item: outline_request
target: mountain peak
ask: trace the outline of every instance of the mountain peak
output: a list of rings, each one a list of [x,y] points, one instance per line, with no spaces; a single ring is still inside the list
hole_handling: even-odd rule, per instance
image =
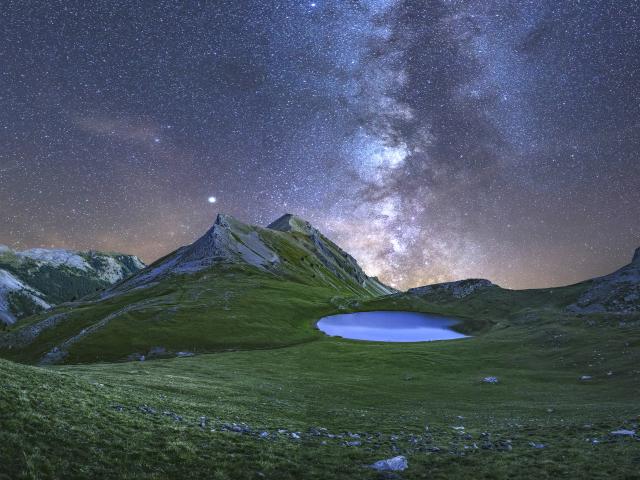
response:
[[[267,226],[268,229],[286,232],[300,232],[308,235],[312,233],[315,229],[309,222],[295,215],[288,213],[286,213]]]

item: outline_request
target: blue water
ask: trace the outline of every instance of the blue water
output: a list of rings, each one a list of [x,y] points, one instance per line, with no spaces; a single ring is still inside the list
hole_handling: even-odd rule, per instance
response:
[[[335,315],[322,318],[316,325],[321,331],[330,336],[338,336],[349,339],[390,342],[417,342],[466,338],[466,336],[451,329],[458,321],[448,318],[413,312],[374,311]]]

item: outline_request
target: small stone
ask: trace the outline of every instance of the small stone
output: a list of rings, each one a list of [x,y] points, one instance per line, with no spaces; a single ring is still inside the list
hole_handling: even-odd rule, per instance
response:
[[[359,441],[349,441],[351,442],[346,442],[345,445],[350,447],[354,447],[361,446],[361,442]]]
[[[155,409],[146,405],[142,405],[138,407],[139,411],[146,414],[154,415],[157,413]]]
[[[179,415],[174,412],[170,411],[165,411],[164,410],[163,415],[171,417],[174,421],[178,422],[182,421],[182,416]]]
[[[261,431],[263,432],[260,432],[259,437],[261,438],[265,438],[269,437],[269,432],[265,431]]]
[[[378,461],[371,465],[370,464],[370,468],[379,471],[402,471],[408,468],[408,463],[406,457],[402,456],[397,456],[391,458]]]
[[[118,412],[123,412],[125,408],[125,407],[119,404],[115,404],[117,405],[113,405],[112,408],[113,408]]]
[[[583,375],[578,379],[581,381],[588,381],[592,380],[592,376],[588,375]]]
[[[299,433],[293,432],[291,433],[291,437],[295,439],[299,439],[301,438]]]
[[[532,448],[539,449],[544,449],[546,446],[544,444],[531,441],[529,444]]]
[[[206,426],[208,419],[206,416],[202,416],[200,417],[199,418],[199,426],[204,429]]]
[[[492,384],[496,384],[500,382],[499,378],[494,376],[487,376],[482,379],[482,382],[485,383]]]

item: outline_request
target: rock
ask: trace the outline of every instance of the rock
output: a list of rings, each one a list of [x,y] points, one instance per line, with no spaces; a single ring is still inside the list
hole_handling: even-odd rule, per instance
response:
[[[531,441],[529,444],[532,448],[539,449],[544,449],[546,446],[544,444]]]
[[[165,411],[164,410],[163,415],[171,417],[174,420],[178,422],[182,421],[182,416],[179,415],[174,412],[170,411]]]
[[[126,409],[125,408],[124,406],[119,404],[114,404],[116,405],[112,405],[112,408],[116,410],[118,412],[122,412]]]
[[[138,410],[146,414],[154,415],[158,412],[155,409],[146,405],[142,405],[138,407]]]
[[[231,424],[224,424],[221,428],[221,430],[225,431],[229,431],[237,433],[248,434],[252,431],[250,427],[246,425],[236,424],[237,423],[233,423]]]
[[[482,383],[495,384],[499,383],[499,378],[494,376],[487,376],[482,379]]]
[[[378,461],[369,466],[371,468],[378,471],[403,471],[408,468],[408,463],[406,457],[402,456],[397,456],[395,457]]]
[[[609,433],[613,436],[623,437],[630,436],[635,436],[636,432],[634,430],[620,429],[611,432]]]
[[[200,417],[199,418],[199,426],[204,429],[206,426],[208,419],[206,416],[202,416]]]
[[[581,381],[588,381],[592,380],[593,377],[589,375],[583,375],[578,379]]]
[[[504,451],[512,451],[512,447],[511,440],[499,440],[495,445],[497,450]]]
[[[268,438],[269,436],[269,432],[265,431],[261,431],[263,432],[260,432],[259,437],[262,438]]]
[[[359,441],[349,441],[351,442],[346,442],[345,445],[350,447],[354,447],[361,446],[362,443]]]
[[[166,355],[167,351],[165,347],[159,346],[153,346],[149,351],[147,355],[150,358]]]
[[[177,358],[178,357],[191,357],[195,355],[193,352],[184,351],[180,351],[176,353]]]
[[[292,431],[291,436],[294,439],[300,439],[301,437],[299,433],[293,432]]]

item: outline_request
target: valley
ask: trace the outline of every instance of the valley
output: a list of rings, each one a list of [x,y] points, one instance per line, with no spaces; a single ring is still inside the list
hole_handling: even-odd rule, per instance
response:
[[[301,219],[286,217],[273,229],[248,226],[222,217],[205,236],[106,290],[19,321],[0,336],[0,410],[1,478],[214,478],[218,479],[379,478],[635,478],[640,462],[638,397],[640,393],[640,314],[628,297],[636,287],[632,275],[640,268],[639,256],[615,275],[560,288],[516,291],[504,289],[483,280],[469,280],[397,292],[366,276],[349,256]],[[463,340],[407,343],[362,342],[323,335],[314,324],[327,315],[369,311],[422,312],[460,319],[454,329],[471,337]],[[406,458],[407,468],[394,472],[376,472],[373,463],[398,456]],[[584,298],[592,298],[588,312],[574,308]]]

